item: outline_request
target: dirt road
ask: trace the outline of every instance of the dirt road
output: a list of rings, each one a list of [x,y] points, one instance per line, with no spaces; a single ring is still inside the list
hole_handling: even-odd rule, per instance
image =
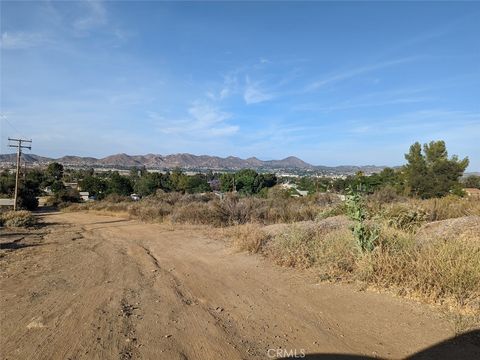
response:
[[[2,234],[4,246],[0,260],[1,292],[1,329],[0,346],[2,359],[262,359],[292,355],[337,353],[392,358],[402,358],[433,345],[454,335],[452,325],[425,306],[383,294],[356,291],[352,286],[319,284],[312,275],[275,266],[256,256],[235,253],[220,240],[211,240],[203,233],[192,228],[175,229],[162,225],[144,224],[119,218],[80,213],[52,213],[41,216],[48,225],[31,235],[14,232]],[[474,358],[480,355],[480,348],[472,344],[453,344],[449,348],[457,358]]]

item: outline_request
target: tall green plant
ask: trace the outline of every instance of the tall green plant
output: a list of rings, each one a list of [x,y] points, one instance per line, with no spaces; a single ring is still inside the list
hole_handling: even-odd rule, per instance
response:
[[[367,214],[363,198],[361,194],[350,189],[349,188],[346,200],[347,215],[354,221],[354,225],[352,227],[352,232],[362,253],[370,252],[375,248],[375,244],[379,236],[379,232],[377,228],[369,226],[366,222]]]

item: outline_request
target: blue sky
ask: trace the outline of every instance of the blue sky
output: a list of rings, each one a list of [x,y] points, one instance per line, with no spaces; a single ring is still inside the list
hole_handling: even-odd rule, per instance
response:
[[[446,140],[449,153],[470,157],[469,171],[480,171],[480,2],[474,2],[202,2],[135,2],[119,1],[53,2],[9,2],[1,1],[1,153],[9,152],[7,136],[25,136],[33,139],[33,153],[48,156],[71,154],[100,157],[121,152],[132,154],[189,152],[199,154],[277,159],[293,155],[317,165],[361,164],[398,165],[404,162],[403,155],[414,141]]]

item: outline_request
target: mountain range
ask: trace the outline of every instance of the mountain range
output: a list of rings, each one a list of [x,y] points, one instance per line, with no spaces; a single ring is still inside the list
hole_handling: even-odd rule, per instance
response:
[[[23,154],[21,159],[28,164],[45,165],[54,161],[69,167],[89,167],[118,168],[145,167],[151,169],[171,169],[175,168],[190,169],[235,170],[249,168],[253,169],[280,170],[296,170],[329,172],[346,174],[361,171],[368,173],[381,171],[384,167],[371,165],[363,166],[338,166],[334,167],[322,166],[315,166],[293,156],[280,160],[270,160],[264,161],[254,157],[243,159],[237,157],[231,156],[224,158],[215,156],[201,155],[194,155],[186,153],[167,155],[152,154],[142,155],[129,155],[122,153],[101,158],[72,156],[64,156],[60,158],[54,158],[44,157],[33,154]],[[0,165],[6,165],[16,163],[16,154],[0,154]]]

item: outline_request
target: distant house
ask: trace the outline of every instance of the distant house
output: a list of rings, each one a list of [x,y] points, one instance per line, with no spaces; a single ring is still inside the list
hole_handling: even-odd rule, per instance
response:
[[[288,183],[284,183],[279,185],[284,189],[290,191],[292,197],[303,197],[308,195],[308,191],[304,190],[300,190],[298,189],[296,184]]]
[[[14,199],[0,199],[0,207],[13,207],[14,205]]]
[[[79,193],[81,200],[85,201],[89,201],[90,200],[89,193],[90,192],[79,192]]]
[[[279,185],[282,187],[280,188],[287,189],[296,188],[296,185],[295,184],[287,183],[283,183]]]
[[[79,187],[77,182],[64,182],[64,186],[67,187],[69,187],[75,190],[78,190]]]
[[[296,189],[296,191],[299,195],[303,197],[308,195],[308,191],[304,190],[300,190]]]

